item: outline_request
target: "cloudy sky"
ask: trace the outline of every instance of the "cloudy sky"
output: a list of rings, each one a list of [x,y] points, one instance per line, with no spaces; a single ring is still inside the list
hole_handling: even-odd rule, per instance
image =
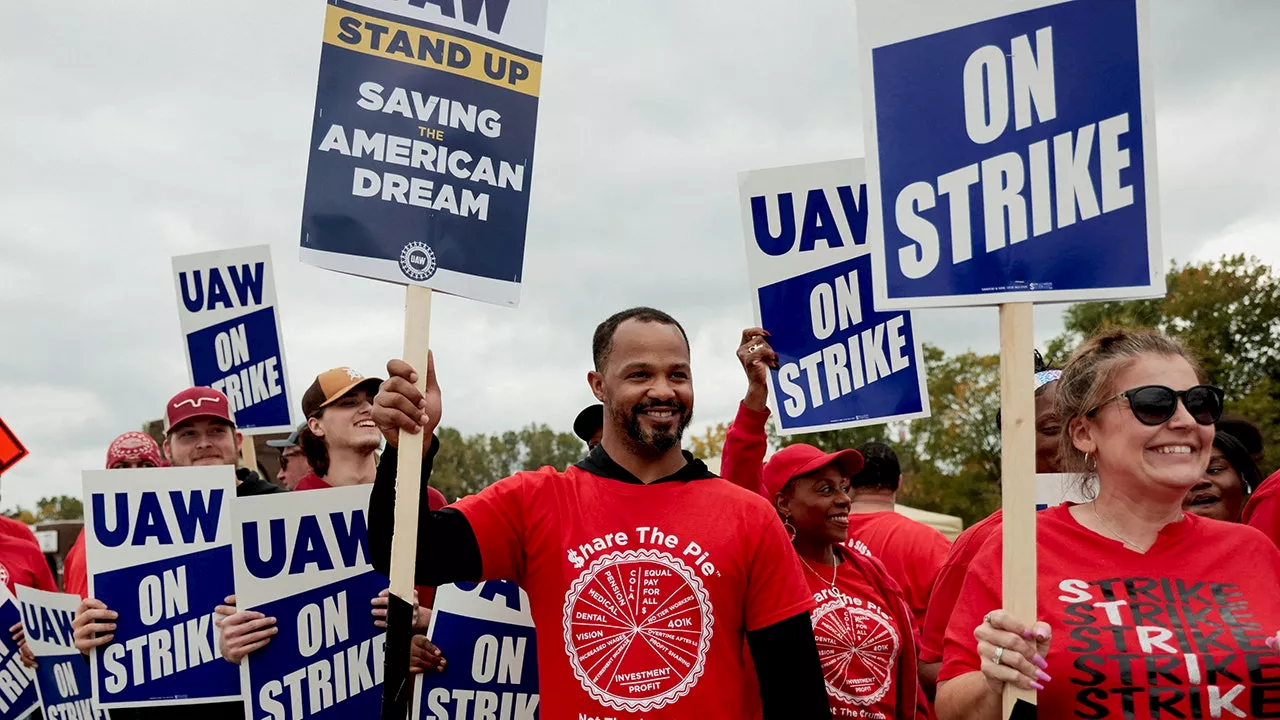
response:
[[[40,495],[79,494],[80,470],[101,467],[109,440],[159,415],[165,399],[184,385],[186,373],[169,267],[172,255],[266,243],[273,247],[292,382],[297,397],[316,373],[342,363],[375,375],[402,344],[402,289],[322,271],[296,262],[304,178],[324,9],[321,0],[227,1],[216,3],[73,0],[5,4],[0,16],[0,357],[0,412],[33,454],[4,476],[0,506],[31,505]],[[860,156],[863,152],[853,0],[724,3],[681,0],[551,0],[522,304],[518,311],[447,297],[436,302],[431,333],[445,395],[445,423],[469,432],[496,432],[539,420],[565,429],[590,397],[585,382],[592,327],[616,308],[649,303],[676,314],[692,334],[700,424],[728,420],[744,385],[733,354],[739,330],[751,321],[735,180],[741,170]],[[1264,0],[1161,0],[1153,3],[1160,186],[1166,257],[1186,261],[1245,251],[1280,265],[1280,144],[1273,131],[1280,112],[1280,3]],[[921,337],[950,350],[996,351],[995,310],[918,312]],[[1060,331],[1059,308],[1037,310],[1037,337],[1042,341]]]

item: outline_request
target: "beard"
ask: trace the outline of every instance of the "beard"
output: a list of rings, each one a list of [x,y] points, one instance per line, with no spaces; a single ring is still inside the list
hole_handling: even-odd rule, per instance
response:
[[[667,402],[648,400],[637,404],[621,419],[625,420],[626,436],[629,445],[635,450],[644,454],[661,454],[680,444],[683,433],[692,420],[692,410],[677,400]],[[642,429],[639,422],[640,415],[651,409],[670,409],[679,419],[675,427],[671,429],[647,430]]]

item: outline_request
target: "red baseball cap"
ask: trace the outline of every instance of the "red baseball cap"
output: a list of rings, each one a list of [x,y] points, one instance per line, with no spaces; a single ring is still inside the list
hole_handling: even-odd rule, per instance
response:
[[[169,400],[166,406],[164,429],[166,435],[183,422],[201,417],[208,417],[220,419],[235,427],[234,416],[227,398],[224,394],[208,387],[193,387],[180,392]]]
[[[774,454],[765,464],[762,475],[762,480],[767,499],[772,501],[773,497],[783,489],[788,482],[794,478],[833,464],[837,465],[842,477],[849,478],[860,472],[864,464],[863,456],[855,449],[847,449],[828,454],[809,444],[794,444],[783,448]]]

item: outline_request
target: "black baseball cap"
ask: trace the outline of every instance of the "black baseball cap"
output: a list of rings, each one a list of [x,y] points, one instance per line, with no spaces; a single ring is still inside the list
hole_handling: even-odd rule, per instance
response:
[[[590,442],[591,438],[603,427],[603,404],[594,404],[583,409],[576,418],[573,425],[574,433],[585,442]]]

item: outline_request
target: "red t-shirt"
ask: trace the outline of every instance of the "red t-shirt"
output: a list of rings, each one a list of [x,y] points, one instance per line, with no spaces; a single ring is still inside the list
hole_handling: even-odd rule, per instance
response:
[[[1280,548],[1280,471],[1277,472],[1265,480],[1251,496],[1242,513],[1242,522],[1260,530]]]
[[[993,514],[975,524],[960,534],[951,546],[931,591],[927,613],[921,628],[920,663],[941,663],[943,640],[966,576],[974,557],[993,534],[999,534],[1002,524],[1002,510],[996,510]]]
[[[293,490],[298,491],[329,489],[333,487],[330,483],[313,473],[309,473],[301,478]],[[418,605],[429,609],[433,605],[435,593],[435,587],[417,586]],[[443,494],[434,488],[428,487],[428,509],[434,511],[446,506],[447,502]]]
[[[1253,528],[1189,515],[1165,528],[1147,554],[1137,553],[1078,524],[1066,504],[1041,511],[1037,518],[1038,577],[1037,596],[1038,617],[1053,629],[1047,671],[1053,678],[1038,697],[1039,720],[1110,718],[1132,720],[1183,718],[1280,718],[1280,654],[1266,646],[1265,639],[1280,630],[1280,551]],[[1001,607],[1001,537],[996,533],[975,557],[946,635],[940,681],[980,669],[973,632],[987,612]]]
[[[801,566],[774,511],[762,498],[718,478],[672,479],[646,484],[602,477],[572,466],[562,473],[551,468],[516,474],[454,504],[473,527],[481,552],[484,579],[512,579],[527,591],[536,628],[543,717],[690,720],[745,717],[750,712],[743,688],[750,686],[744,648],[746,633],[812,610],[813,604]]]
[[[77,594],[83,599],[87,598],[88,593],[87,574],[87,567],[85,563],[85,530],[82,529],[75,542],[68,551],[63,563],[63,578],[64,592]]]
[[[0,578],[12,594],[17,584],[54,593],[58,590],[46,558],[35,543],[6,536],[0,536]]]
[[[33,530],[26,524],[18,520],[6,516],[0,515],[0,536],[11,537],[15,539],[28,541],[38,546],[38,542]]]
[[[845,560],[835,568],[820,566],[808,567],[805,571],[817,607],[811,614],[815,638],[822,664],[833,718],[864,718],[868,720],[896,720],[901,682],[909,681],[914,695],[916,669],[908,647],[912,642],[908,617],[901,596],[886,596],[866,575],[865,567],[876,561],[864,559],[861,568],[845,548],[837,548]],[[914,717],[908,710],[904,717]]]
[[[934,582],[950,549],[950,541],[940,531],[894,511],[849,514],[849,538],[846,545],[850,550],[861,552],[867,551],[884,565],[889,574],[902,588],[913,614],[914,624],[918,629],[923,624]]]

